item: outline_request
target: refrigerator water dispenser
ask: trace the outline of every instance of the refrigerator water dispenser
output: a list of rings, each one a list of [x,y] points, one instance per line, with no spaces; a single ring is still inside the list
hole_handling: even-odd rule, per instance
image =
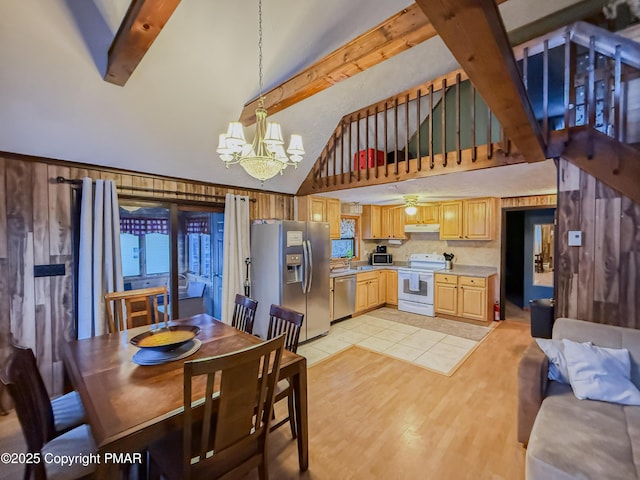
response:
[[[302,280],[302,256],[298,254],[286,254],[286,274],[285,283],[288,284],[300,283]]]

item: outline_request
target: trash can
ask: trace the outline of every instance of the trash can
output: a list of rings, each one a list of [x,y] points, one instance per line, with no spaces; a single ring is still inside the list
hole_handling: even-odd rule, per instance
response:
[[[530,321],[531,325],[531,336],[541,338],[552,338],[552,329],[554,321],[554,300],[551,298],[546,298],[544,299],[536,299],[530,301],[530,313],[531,317]]]

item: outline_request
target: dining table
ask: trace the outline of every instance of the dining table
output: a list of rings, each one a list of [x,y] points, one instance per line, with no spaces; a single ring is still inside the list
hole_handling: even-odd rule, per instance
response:
[[[129,342],[136,335],[150,330],[150,326],[139,327],[114,333],[66,342],[63,346],[63,360],[72,384],[80,395],[99,455],[108,453],[107,457],[119,459],[118,454],[131,454],[144,451],[148,445],[183,426],[183,366],[185,362],[234,352],[262,342],[260,338],[241,331],[206,314],[200,314],[190,317],[172,321],[168,325],[194,325],[200,329],[196,337],[202,343],[197,352],[186,358],[157,365],[138,365],[131,359],[139,349]],[[307,367],[304,357],[286,350],[282,354],[279,379],[289,378],[293,388],[299,467],[302,472],[308,469],[308,434]],[[98,478],[117,478],[120,465],[102,461],[96,465]],[[197,394],[204,398],[204,389]]]

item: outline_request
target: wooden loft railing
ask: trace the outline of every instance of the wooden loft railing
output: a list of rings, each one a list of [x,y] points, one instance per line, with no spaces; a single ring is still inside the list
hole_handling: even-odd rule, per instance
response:
[[[343,117],[298,193],[307,194],[374,184],[393,182],[439,173],[477,169],[508,163],[524,161],[512,148],[511,142],[504,138],[501,127],[461,69],[423,84]],[[362,168],[356,168],[355,159],[361,151],[366,152],[374,150],[374,156],[381,156],[374,165],[367,159]]]
[[[486,168],[527,161],[505,136],[500,125],[463,71],[459,70],[423,84],[343,117],[299,191],[300,195],[399,181],[433,175]],[[514,48],[514,53],[521,69],[524,84],[541,126],[549,158],[559,156],[570,141],[575,127],[581,127],[577,133],[582,139],[586,127],[608,134],[620,142],[631,142],[636,136],[630,134],[627,115],[628,103],[624,99],[634,95],[632,80],[637,78],[640,65],[640,49],[637,43],[589,24],[579,22]],[[353,157],[373,149],[373,164],[369,159],[359,168]]]

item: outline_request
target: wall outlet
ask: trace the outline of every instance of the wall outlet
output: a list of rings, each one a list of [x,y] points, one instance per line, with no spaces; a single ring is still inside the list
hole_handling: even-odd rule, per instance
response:
[[[582,246],[582,232],[580,231],[569,231],[568,234],[568,245],[571,246]]]

